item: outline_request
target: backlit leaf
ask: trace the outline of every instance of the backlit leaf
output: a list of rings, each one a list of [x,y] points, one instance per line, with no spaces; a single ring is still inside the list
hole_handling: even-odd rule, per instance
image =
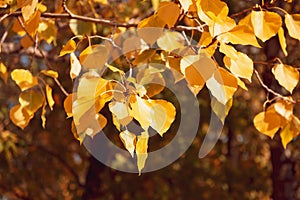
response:
[[[30,121],[33,117],[33,115],[30,115],[27,111],[26,109],[22,108],[23,107],[19,104],[15,106],[10,110],[9,115],[11,120],[14,124],[22,129],[23,129],[28,126],[28,125]]]
[[[283,52],[286,57],[288,54],[286,48],[287,47],[286,40],[284,33],[284,31],[282,27],[281,26],[278,32],[278,36],[280,45]]]
[[[7,83],[8,77],[9,76],[7,72],[7,67],[3,64],[5,63],[0,62],[0,78],[6,83]]]
[[[253,72],[253,61],[245,54],[241,52],[237,52],[232,46],[221,43],[220,48],[220,52],[221,52],[225,54],[225,56],[223,59],[225,66],[235,75],[239,77],[248,79],[251,83],[251,79]]]
[[[90,35],[93,29],[94,24],[89,22],[85,22],[80,20],[75,19],[71,19],[69,22],[69,26],[74,35]]]
[[[282,86],[286,89],[287,89],[291,94],[298,83],[299,79],[299,74],[298,70],[291,66],[283,64],[277,64],[272,68],[272,72],[279,83]]]
[[[225,105],[233,96],[238,86],[237,82],[237,78],[230,73],[224,69],[219,67],[218,69],[210,79],[206,81],[206,85],[210,91],[213,96],[221,103]]]
[[[137,163],[139,174],[140,176],[141,174],[141,170],[144,168],[146,160],[148,156],[147,151],[148,147],[148,143],[149,137],[148,132],[142,132],[137,138],[136,147]]]
[[[119,136],[120,138],[125,147],[131,155],[133,157],[134,157],[134,153],[136,140],[136,135],[132,133],[127,130],[124,131],[119,134]]]
[[[218,117],[222,122],[224,124],[226,116],[227,116],[232,106],[233,100],[233,99],[228,100],[226,104],[220,103],[217,99],[213,97],[212,99],[211,97],[211,108]]]
[[[165,26],[165,22],[159,17],[155,14],[151,16],[147,18],[146,18],[139,22],[138,27],[138,36],[142,38],[145,42],[151,45],[155,43],[159,37],[161,37],[163,34],[163,29]]]
[[[48,19],[46,20],[41,20],[39,24],[38,31],[39,36],[39,40],[44,40],[49,44],[54,43],[55,46],[56,44],[56,40],[57,28],[54,20],[50,20]]]
[[[52,89],[47,83],[46,88],[46,94],[47,100],[50,110],[53,110],[53,107],[55,103],[52,95]]]
[[[42,107],[41,118],[42,122],[42,126],[45,130],[46,124],[46,115],[45,117],[46,113],[46,107],[47,103],[46,105],[45,101]]]
[[[22,108],[26,109],[27,113],[29,113],[29,115],[33,115],[44,103],[45,100],[43,95],[39,92],[36,91],[32,89],[24,91],[19,95],[19,101]]]
[[[38,81],[36,77],[32,76],[31,72],[27,70],[23,69],[16,69],[11,72],[11,76],[12,78],[20,88],[23,91],[33,87],[37,85],[38,83]]]
[[[72,52],[70,55],[70,67],[71,65],[70,69],[71,67],[70,71],[70,75],[71,79],[72,79],[76,78],[79,74],[81,70],[81,65],[75,54]]]
[[[275,134],[279,129],[281,126],[281,118],[278,114],[274,114],[274,112],[267,111],[265,112],[261,112],[255,116],[253,120],[255,128],[262,133],[272,138],[273,138]]]
[[[275,13],[276,12],[262,11],[252,11],[251,14],[251,22],[254,29],[254,32],[256,36],[264,42],[277,34],[282,24],[282,20],[279,14]]]
[[[163,100],[150,100],[151,107],[153,111],[153,115],[152,120],[150,126],[160,134],[160,136],[164,136],[163,135],[170,127],[175,118],[176,112],[175,107],[170,102]]]
[[[176,49],[184,47],[185,40],[181,33],[176,32],[173,32],[168,31],[164,32],[164,35],[157,40],[157,43],[160,48],[166,51],[170,52]]]
[[[168,28],[172,28],[175,24],[177,21],[180,14],[180,9],[177,4],[176,4],[172,2],[161,2],[158,7],[157,14],[158,17],[163,20],[166,25],[167,23]]]
[[[38,2],[38,0],[30,0],[26,1],[23,1],[27,3],[24,6],[23,4],[21,10],[22,14],[22,15],[25,21],[28,21],[33,14],[37,6]]]
[[[285,127],[284,126],[280,133],[282,143],[284,148],[286,148],[287,144],[292,141],[292,139],[298,135],[299,135],[300,131],[300,120],[295,116],[293,114],[291,119]]]
[[[300,14],[292,14],[294,15],[285,14],[285,22],[289,35],[294,38],[300,40],[300,31],[299,33],[300,27]]]
[[[58,72],[51,70],[41,70],[40,72],[45,75],[53,78],[58,78]]]
[[[193,1],[191,0],[179,0],[180,3],[182,7],[185,12],[188,12],[190,6],[193,5]]]
[[[60,55],[58,56],[62,56],[66,54],[73,53],[76,49],[77,45],[76,47],[76,42],[72,39],[70,39],[63,47],[61,51],[60,50]]]
[[[141,127],[145,130],[147,130],[150,125],[152,120],[153,112],[151,105],[148,100],[143,99],[140,97],[136,95],[137,96],[132,96],[130,104],[131,107],[130,114],[132,116],[140,123]]]
[[[291,102],[284,100],[278,100],[278,101],[274,103],[268,107],[268,110],[273,110],[284,118],[289,121],[293,115],[293,110],[294,106]]]
[[[121,125],[125,126],[131,122],[132,120],[132,116],[130,116],[129,109],[128,105],[126,104],[127,103],[114,101],[109,103],[109,108],[113,115],[115,115],[116,119],[118,120]]]
[[[79,60],[83,67],[87,69],[98,69],[101,71],[104,67],[104,66],[107,61],[109,56],[109,52],[107,48],[103,45],[92,45],[94,46],[89,46],[83,51],[81,53],[79,57]]]
[[[73,95],[72,93],[70,94],[65,98],[64,103],[64,109],[66,113],[68,118],[73,116],[72,109]]]

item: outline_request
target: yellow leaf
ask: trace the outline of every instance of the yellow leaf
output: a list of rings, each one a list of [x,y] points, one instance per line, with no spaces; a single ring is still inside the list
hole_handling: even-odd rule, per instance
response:
[[[28,21],[26,21],[24,25],[29,35],[34,38],[39,26],[41,13],[40,11],[35,11],[33,15],[32,15]]]
[[[272,138],[273,138],[275,134],[282,125],[281,122],[281,117],[280,115],[268,110],[265,112],[261,112],[255,116],[253,120],[255,128],[262,133]]]
[[[207,54],[203,53],[199,55],[189,55],[182,58],[180,64],[180,69],[181,71],[184,75],[186,79],[194,94],[197,95],[198,93],[203,87],[206,81],[212,76],[214,72],[217,68],[215,63]]]
[[[288,54],[286,48],[287,47],[286,40],[284,33],[284,31],[282,27],[281,26],[278,32],[278,36],[280,45],[283,52],[286,57]]]
[[[73,116],[72,111],[73,93],[72,95],[72,93],[70,94],[65,98],[64,103],[64,109],[66,113],[68,118]]]
[[[14,20],[14,21],[13,25],[12,30],[18,34],[18,35],[22,37],[23,36],[27,33],[26,32],[21,25],[19,21],[20,20]]]
[[[156,52],[157,51],[153,49],[150,49],[146,50],[142,52],[138,55],[137,55],[135,59],[132,63],[134,65],[136,65],[142,63],[149,62],[147,61],[153,57],[151,56],[154,56]]]
[[[119,134],[119,136],[120,138],[125,147],[131,155],[133,157],[134,157],[134,153],[136,140],[136,135],[132,133],[127,130],[124,131]]]
[[[90,35],[93,30],[93,28],[94,24],[92,23],[79,20],[75,19],[71,19],[69,22],[69,26],[74,35]]]
[[[94,0],[94,2],[99,3],[106,5],[108,4],[107,0]]]
[[[140,136],[137,137],[136,148],[137,160],[137,164],[139,172],[139,175],[141,175],[141,170],[144,168],[146,160],[148,156],[147,151],[148,147],[148,143],[149,137],[148,132],[142,132]]]
[[[153,114],[152,115],[153,111],[150,102],[147,100],[143,99],[140,97],[136,95],[131,97],[130,107],[131,105],[130,115],[134,117],[140,124],[143,129],[146,130],[147,130],[151,123]]]
[[[212,97],[211,100],[211,108],[218,117],[222,122],[224,124],[226,116],[227,116],[232,106],[233,100],[233,98],[229,99],[225,105],[224,104],[219,102],[215,97]]]
[[[163,135],[170,127],[173,121],[175,120],[176,110],[172,103],[169,102],[164,100],[150,100],[151,107],[153,111],[153,115],[152,120],[150,124],[150,126],[160,134],[160,136],[164,136]]]
[[[32,76],[31,72],[27,70],[21,69],[16,69],[11,72],[11,76],[12,78],[20,88],[23,91],[33,87],[37,85],[38,83],[38,81],[36,77]]]
[[[167,23],[167,25],[169,29],[173,27],[177,21],[179,17],[180,13],[180,9],[177,4],[176,4],[172,2],[161,2],[158,7],[157,14],[158,17],[163,20],[166,25]]]
[[[23,5],[21,9],[22,15],[25,21],[28,21],[35,11],[38,3],[38,0],[27,0],[25,5]]]
[[[210,79],[206,81],[206,85],[210,91],[213,96],[221,103],[225,105],[233,96],[238,86],[237,82],[237,78],[230,73],[224,69],[219,67],[218,69]]]
[[[51,70],[41,70],[40,72],[45,75],[53,78],[58,78],[58,72]]]
[[[244,82],[240,79],[241,78],[236,77],[238,82],[238,86],[247,91],[248,91],[248,89]]]
[[[162,49],[166,51],[170,52],[174,50],[179,48],[183,48],[185,43],[185,40],[183,36],[178,32],[174,32],[166,31],[163,36],[160,37],[157,41],[157,45]]]
[[[46,112],[46,103],[44,103],[42,109],[41,118],[42,122],[42,126],[45,130],[46,122],[46,116],[45,118]]]
[[[46,85],[46,95],[48,103],[50,110],[53,110],[53,105],[55,104],[52,94],[52,89],[47,83]]]
[[[165,26],[165,22],[155,14],[151,16],[147,18],[146,18],[139,22],[138,27],[138,36],[144,40],[147,43],[151,45],[155,43],[159,37],[161,37],[163,34],[163,29]]]
[[[253,61],[245,54],[241,52],[237,52],[232,46],[221,43],[220,48],[220,52],[221,52],[225,54],[225,56],[223,59],[225,66],[235,75],[239,77],[248,79],[251,83],[251,79],[253,72]]]
[[[66,54],[73,53],[76,49],[77,45],[76,47],[76,42],[72,39],[70,39],[63,47],[61,51],[60,50],[60,55],[58,56],[62,56]]]
[[[3,64],[5,63],[0,62],[0,78],[2,78],[5,83],[7,83],[8,77],[9,76],[7,72],[7,67]]]
[[[282,86],[286,89],[287,89],[291,94],[298,83],[299,79],[299,74],[298,70],[291,66],[283,64],[277,64],[272,68],[272,72],[279,83]]]
[[[268,110],[273,110],[284,118],[289,121],[291,118],[293,114],[293,110],[294,106],[291,102],[284,100],[278,100],[278,101],[269,106]]]
[[[285,127],[284,126],[281,132],[280,131],[281,141],[282,143],[284,148],[286,148],[287,144],[295,137],[300,133],[300,120],[295,116],[293,114],[291,119]]]
[[[114,101],[109,103],[109,109],[119,122],[121,125],[126,126],[128,124],[132,121],[132,116],[130,116],[129,112],[129,108],[127,104],[123,102],[118,102]]]
[[[279,14],[275,13],[276,12],[262,11],[252,11],[251,14],[251,22],[254,29],[254,32],[256,36],[264,42],[277,34],[279,30],[282,25],[282,20]]]
[[[300,32],[298,31],[300,28],[300,14],[292,14],[294,15],[285,14],[285,23],[290,36],[296,39],[300,40]]]
[[[27,48],[32,47],[30,46],[34,46],[34,43],[29,36],[26,35],[26,36],[21,39],[21,46],[26,49]]]
[[[109,52],[106,46],[102,45],[92,45],[94,46],[89,46],[83,51],[81,53],[79,57],[79,60],[83,67],[87,69],[99,69],[100,71],[104,68],[105,64],[107,61],[109,56]]]
[[[251,45],[257,47],[261,47],[258,43],[254,33],[252,29],[249,26],[245,25],[238,25],[228,32],[222,33],[222,34],[218,36],[218,40],[224,43],[228,43],[246,45]]]
[[[193,1],[191,0],[179,0],[180,3],[184,11],[184,12],[188,12],[191,5],[193,5]]]
[[[81,65],[75,54],[76,53],[71,52],[73,53],[70,53],[70,66],[71,64],[70,75],[71,79],[72,79],[76,78],[79,74],[81,70]]]
[[[36,91],[32,89],[24,91],[19,95],[19,102],[22,107],[22,108],[26,109],[26,110],[29,115],[33,115],[44,103],[45,100],[43,95],[39,92]]]
[[[49,44],[51,44],[53,41],[56,46],[56,40],[57,28],[54,20],[50,20],[48,19],[46,20],[41,20],[39,24],[38,31],[39,36],[39,40],[44,40]]]
[[[23,129],[28,126],[28,125],[30,121],[33,117],[35,115],[29,115],[29,114],[26,109],[22,108],[20,104],[14,106],[10,111],[9,115],[11,120],[14,124],[22,129]]]

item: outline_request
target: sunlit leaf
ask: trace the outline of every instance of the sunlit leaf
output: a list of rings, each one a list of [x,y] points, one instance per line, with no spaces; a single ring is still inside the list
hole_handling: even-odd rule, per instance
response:
[[[281,26],[278,32],[278,36],[280,45],[283,52],[286,57],[288,54],[286,48],[287,47],[286,40],[284,33],[284,31],[282,27]]]
[[[71,64],[70,75],[71,79],[72,79],[76,78],[79,74],[81,70],[81,65],[75,54],[72,52],[70,55],[70,66]]]
[[[192,90],[195,95],[199,94],[198,93],[203,87],[206,81],[212,76],[214,72],[217,68],[216,65],[212,59],[207,55],[203,53],[204,54],[196,55],[192,55],[186,56],[181,59],[180,65],[180,69],[181,71],[184,75]]]
[[[58,72],[51,70],[41,70],[40,72],[45,75],[53,78],[58,78]]]
[[[176,32],[173,32],[168,31],[164,32],[164,35],[157,40],[157,43],[160,48],[166,51],[170,52],[176,49],[184,47],[185,40],[181,33]]]
[[[285,14],[285,21],[286,27],[290,36],[296,39],[300,40],[300,32],[298,31],[300,28],[300,14],[292,14],[294,15]]]
[[[120,138],[125,147],[131,155],[133,157],[134,157],[134,153],[136,141],[136,135],[132,133],[127,130],[124,131],[119,134],[119,136]]]
[[[66,54],[73,53],[76,49],[77,45],[76,47],[76,42],[72,39],[70,39],[63,47],[61,51],[60,50],[60,55],[58,56],[62,56]]]
[[[14,124],[22,129],[23,129],[28,126],[28,125],[30,121],[33,117],[33,115],[30,115],[27,111],[26,109],[22,108],[23,107],[19,104],[15,106],[10,110],[9,115],[11,120]]]
[[[282,142],[284,148],[286,148],[287,144],[292,141],[292,139],[298,135],[299,135],[300,131],[300,120],[295,116],[293,114],[291,119],[285,127],[284,126],[280,133],[281,138],[281,142]]]
[[[39,92],[36,91],[32,89],[24,91],[19,95],[19,101],[22,108],[26,109],[27,113],[30,115],[34,114],[44,103],[45,100],[43,95]]]
[[[164,100],[150,100],[151,107],[153,111],[153,115],[152,120],[150,124],[150,126],[160,134],[160,136],[164,136],[163,135],[170,127],[173,121],[175,120],[176,110],[172,103],[169,102]]]
[[[28,21],[33,14],[37,6],[38,2],[38,0],[29,0],[25,1],[22,1],[27,3],[24,6],[23,4],[21,10],[22,14],[22,15],[25,21]]]
[[[65,98],[64,103],[64,109],[66,113],[68,118],[73,116],[72,109],[73,95],[72,93],[70,94]]]
[[[135,60],[131,63],[135,65],[142,63],[149,62],[147,61],[153,57],[151,56],[154,56],[156,52],[157,51],[153,49],[149,49],[144,51],[143,52],[136,56]]]
[[[137,137],[136,147],[137,163],[139,174],[140,176],[141,174],[141,170],[144,168],[146,160],[148,156],[147,151],[148,147],[148,143],[149,137],[148,132],[144,131],[146,132],[142,132],[140,136]]]
[[[56,44],[56,40],[57,28],[55,24],[55,22],[56,21],[47,19],[48,20],[41,20],[39,24],[38,30],[39,38],[41,41],[42,39],[44,40],[49,44],[51,44],[53,42],[55,46]]]
[[[256,47],[260,47],[260,45],[258,43],[254,33],[250,26],[244,25],[237,25],[237,26],[233,28],[233,29],[218,36],[218,40],[223,42],[224,43],[228,43],[246,45],[251,45]]]
[[[138,36],[140,37],[146,42],[151,45],[155,43],[157,40],[157,39],[163,35],[163,29],[161,29],[165,27],[165,22],[159,17],[155,14],[151,16],[147,18],[146,18],[139,22],[138,27]]]
[[[127,104],[123,102],[118,102],[114,101],[109,103],[109,108],[112,113],[113,114],[114,114],[116,118],[119,122],[121,125],[125,126],[132,121],[132,116],[130,116],[129,109],[128,105]]]
[[[35,35],[38,29],[40,21],[41,12],[39,11],[35,11],[33,15],[30,18],[24,25],[28,34],[32,37],[35,38]]]
[[[130,114],[132,116],[140,123],[141,127],[145,130],[147,130],[150,125],[152,120],[153,112],[150,102],[147,100],[143,99],[140,97],[136,95],[137,96],[132,96],[130,104],[131,107]]]
[[[11,76],[12,78],[20,88],[23,91],[33,87],[37,85],[38,83],[38,81],[36,77],[32,76],[31,72],[27,70],[23,69],[16,69],[11,72]]]
[[[53,107],[55,103],[52,95],[52,89],[47,83],[46,88],[46,94],[47,100],[50,110],[53,110]]]
[[[272,68],[272,72],[279,83],[282,86],[286,89],[287,89],[291,94],[298,83],[299,79],[299,71],[293,67],[288,65],[282,64],[277,64]]]
[[[213,96],[221,103],[225,105],[233,96],[238,86],[237,82],[237,78],[230,73],[224,69],[219,67],[218,69],[210,79],[206,81],[206,85],[210,91]]]
[[[251,83],[251,79],[253,72],[253,61],[245,54],[241,52],[237,52],[232,46],[221,43],[220,48],[220,52],[221,52],[225,54],[225,56],[223,59],[225,66],[235,75],[239,77],[248,79]]]
[[[89,46],[83,51],[81,53],[79,57],[79,60],[83,67],[87,69],[98,69],[101,71],[104,67],[104,66],[108,59],[109,55],[109,53],[108,48],[103,45],[92,45],[94,46]]]
[[[87,35],[91,34],[91,33],[93,29],[94,24],[92,23],[79,20],[75,19],[71,19],[69,22],[69,26],[74,35]]]
[[[3,64],[5,63],[0,62],[0,78],[6,83],[7,83],[8,77],[9,76],[7,72],[7,67]]]
[[[218,117],[222,122],[224,124],[226,116],[227,116],[232,106],[233,100],[233,99],[228,100],[226,104],[220,103],[217,99],[213,97],[212,99],[211,97],[211,108]]]
[[[180,14],[180,9],[176,3],[170,2],[161,2],[158,7],[157,14],[158,17],[163,20],[166,25],[167,23],[168,28],[172,28],[175,24],[177,21]]]
[[[277,34],[282,24],[282,20],[279,14],[275,13],[276,12],[262,11],[252,11],[251,14],[251,22],[254,29],[254,32],[256,36],[264,42]]]
[[[193,5],[193,1],[191,0],[179,0],[180,3],[182,7],[185,12],[188,12],[190,6]]]
[[[45,101],[42,107],[41,118],[42,122],[42,126],[45,130],[46,124],[46,115],[45,117],[46,113],[46,107],[47,103],[46,105]]]
[[[285,100],[278,100],[278,101],[269,106],[268,110],[273,110],[274,108],[274,111],[283,117],[287,120],[289,121],[291,118],[293,114],[293,110],[294,106],[293,103],[290,102]]]

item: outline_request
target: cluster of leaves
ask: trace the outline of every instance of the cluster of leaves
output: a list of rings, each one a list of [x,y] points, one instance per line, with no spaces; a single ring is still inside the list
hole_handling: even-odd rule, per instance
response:
[[[292,98],[293,91],[299,80],[299,73],[297,68],[284,64],[280,61],[272,67],[272,73],[280,85],[288,91],[290,95],[284,96],[268,88],[261,80],[258,73],[254,68],[254,61],[246,54],[237,50],[234,45],[249,45],[260,48],[262,44],[277,35],[284,55],[288,55],[285,33],[285,28],[291,37],[299,40],[300,18],[298,14],[290,14],[274,6],[258,5],[249,10],[248,14],[237,22],[228,15],[229,9],[225,2],[218,0],[213,1],[205,0],[179,0],[179,3],[169,2],[161,2],[155,9],[155,13],[136,24],[137,35],[125,38],[119,37],[127,30],[118,26],[110,37],[96,36],[84,36],[79,34],[88,34],[83,22],[77,19],[70,20],[70,28],[76,36],[69,40],[60,52],[60,57],[69,54],[70,58],[70,78],[79,80],[75,90],[65,98],[64,106],[68,117],[73,117],[72,132],[81,143],[87,134],[92,137],[104,128],[107,122],[106,117],[99,113],[107,103],[113,117],[112,121],[120,132],[119,136],[125,147],[133,157],[136,151],[138,170],[142,170],[146,162],[149,136],[148,131],[150,127],[162,136],[168,130],[175,118],[176,110],[172,104],[165,100],[151,98],[163,91],[165,84],[164,74],[168,69],[173,72],[174,82],[186,81],[191,91],[196,96],[205,85],[212,95],[211,104],[212,109],[223,123],[232,105],[234,95],[239,87],[247,91],[246,83],[251,83],[253,72],[257,72],[257,77],[265,89],[275,95],[275,99],[267,100],[270,106],[254,118],[254,125],[261,132],[271,137],[280,129],[282,141],[284,147],[300,133],[300,121],[293,113],[294,106],[298,103]],[[46,104],[52,110],[54,104],[51,87],[27,70],[16,69],[10,75],[22,91],[19,97],[19,104],[12,108],[10,112],[10,117],[13,123],[22,128],[26,127],[36,112],[42,107],[41,119],[45,127]],[[25,1],[19,0],[10,4],[12,13],[21,8],[22,17],[15,21],[12,28],[21,38],[21,45],[25,48],[32,46],[43,40],[50,44],[55,42],[55,36],[57,31],[54,21],[41,19],[42,13],[46,11],[46,7],[37,0]],[[170,29],[180,30],[178,24],[183,21],[191,27],[191,37],[198,32],[202,32],[199,40],[196,45],[184,34]],[[126,127],[134,121],[138,122],[143,129],[142,133],[133,133]],[[58,79],[58,73],[49,69],[40,73]],[[118,74],[118,78],[114,79],[106,78],[101,75],[107,71]],[[217,51],[224,55],[222,64],[215,61],[214,55]],[[7,80],[6,68],[1,62],[0,69],[1,78]],[[88,40],[90,45],[80,52],[78,47],[83,40]],[[125,62],[120,58],[120,54],[125,57],[128,73],[121,69]],[[103,40],[103,44],[92,44],[93,37]],[[70,17],[75,16],[63,5]],[[132,74],[133,67],[139,70],[136,74]],[[161,84],[151,84],[154,80]]]

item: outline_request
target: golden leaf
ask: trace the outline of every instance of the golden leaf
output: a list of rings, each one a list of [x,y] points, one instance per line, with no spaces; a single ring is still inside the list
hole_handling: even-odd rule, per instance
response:
[[[167,23],[167,25],[169,29],[173,27],[177,21],[179,17],[180,13],[180,9],[176,3],[170,2],[161,2],[158,7],[157,14],[158,17],[163,20],[166,25]]]
[[[47,83],[46,85],[46,95],[48,103],[50,110],[53,110],[53,105],[55,104],[52,94],[52,89]]]
[[[75,54],[76,53],[71,52],[73,53],[70,53],[70,66],[71,64],[70,75],[71,79],[74,79],[75,78],[80,74],[81,70],[81,65]]]
[[[131,105],[130,115],[134,117],[140,124],[143,129],[146,130],[147,130],[150,125],[152,120],[153,112],[150,102],[147,100],[143,99],[140,97],[136,95],[131,97],[130,107]]]
[[[64,109],[66,113],[68,118],[73,116],[72,109],[73,95],[72,93],[70,94],[65,98],[64,103]]]
[[[146,132],[142,132],[140,136],[137,137],[136,148],[137,160],[137,164],[139,172],[139,175],[141,175],[141,170],[144,168],[146,160],[148,156],[147,151],[148,147],[148,143],[149,137],[148,132],[144,131]]]
[[[262,11],[252,11],[251,14],[251,22],[254,29],[254,32],[256,36],[264,42],[277,34],[279,30],[282,25],[282,20],[279,14],[275,13],[276,12]]]
[[[6,83],[7,83],[8,77],[9,76],[7,72],[7,67],[3,64],[5,63],[0,62],[0,78]]]
[[[237,78],[230,73],[224,69],[219,67],[218,69],[210,79],[206,81],[206,85],[210,91],[213,96],[221,103],[225,105],[233,96],[238,86],[237,82]]]
[[[48,20],[43,20],[39,23],[38,32],[39,36],[39,40],[44,40],[49,44],[54,43],[55,46],[56,44],[56,40],[57,28],[54,20],[46,19]]]
[[[164,136],[163,135],[170,127],[173,121],[175,120],[176,110],[172,103],[169,102],[164,100],[150,100],[151,107],[153,111],[153,115],[152,120],[150,124],[150,126],[160,134],[160,136]]]
[[[284,31],[282,27],[281,26],[278,32],[278,36],[280,45],[283,52],[286,57],[288,54],[286,48],[287,47],[286,40],[284,33]]]
[[[240,44],[243,45],[251,45],[257,47],[261,47],[258,43],[254,33],[251,27],[247,25],[238,25],[228,32],[223,33],[217,37],[219,41],[223,42],[224,43]]]
[[[179,48],[183,48],[185,43],[185,40],[181,33],[175,32],[166,31],[163,36],[160,37],[157,41],[157,45],[162,49],[166,51],[170,52],[174,50]]]
[[[11,76],[12,78],[20,88],[23,91],[33,87],[37,85],[38,83],[38,81],[36,77],[32,76],[31,72],[27,70],[23,69],[16,69],[11,72]]]
[[[233,102],[233,98],[229,99],[225,105],[224,104],[219,102],[215,97],[212,97],[211,100],[211,108],[213,111],[218,117],[222,122],[224,124],[226,116],[227,116],[232,106]]]
[[[39,0],[30,0],[26,1],[23,1],[27,3],[24,6],[23,4],[21,10],[22,14],[22,15],[25,21],[28,21],[35,11],[37,7],[38,1]]]
[[[109,103],[109,109],[111,112],[116,118],[121,125],[125,126],[131,122],[132,120],[132,116],[130,116],[129,109],[128,105],[126,104],[127,103],[114,101]]]
[[[119,136],[120,138],[125,147],[131,155],[133,157],[134,157],[134,153],[136,141],[136,135],[132,133],[127,130],[124,131],[119,134]]]
[[[109,56],[109,52],[106,46],[102,45],[94,45],[92,46],[88,46],[84,51],[83,50],[79,56],[79,60],[83,67],[87,69],[99,69],[100,71],[104,68],[105,64],[107,61]]]
[[[221,43],[220,48],[220,52],[221,52],[225,54],[225,56],[223,59],[225,66],[235,75],[239,77],[248,79],[251,83],[251,79],[253,72],[253,61],[245,54],[241,52],[237,52],[232,46]]]
[[[10,111],[9,115],[11,120],[14,124],[22,129],[23,129],[28,126],[28,125],[30,121],[33,117],[35,115],[30,115],[27,111],[26,109],[22,108],[23,107],[19,104],[15,106],[14,106]]]
[[[26,29],[26,30],[31,37],[35,38],[35,35],[38,29],[40,21],[41,12],[37,10],[37,12],[36,10],[32,16],[31,16],[29,20],[24,23],[24,25]]]
[[[191,0],[179,0],[180,3],[184,11],[184,12],[188,12],[191,5],[193,5],[193,1]]]
[[[291,66],[283,64],[277,64],[272,68],[272,72],[279,83],[282,86],[286,89],[287,89],[291,94],[298,83],[299,79],[299,74],[298,70]]]
[[[45,130],[46,122],[46,115],[45,117],[46,113],[46,104],[45,101],[42,107],[41,118],[42,122],[42,126]]]
[[[296,116],[292,115],[292,117],[290,121],[289,121],[285,127],[284,126],[280,133],[281,139],[282,144],[285,149],[287,145],[294,137],[296,137],[300,132],[300,121]]]
[[[300,32],[298,31],[300,28],[300,14],[292,14],[294,15],[285,14],[285,21],[286,27],[290,36],[296,39],[300,40]]]
[[[69,22],[69,26],[74,35],[90,35],[93,30],[93,27],[96,25],[94,24],[89,22],[85,22],[80,20],[75,19],[71,19]]]
[[[66,54],[73,53],[76,49],[77,48],[76,43],[73,39],[70,39],[63,47],[61,51],[60,50],[60,55],[58,56],[62,56]]]
[[[51,70],[41,70],[40,72],[43,74],[52,78],[58,78],[58,72]]]
[[[278,101],[274,103],[268,107],[268,110],[273,110],[284,118],[289,121],[291,118],[293,114],[293,110],[294,106],[291,102],[284,100],[278,100]]]
[[[33,115],[44,103],[45,100],[43,95],[39,92],[36,91],[32,89],[24,91],[19,95],[19,102],[22,108],[26,109],[26,110],[29,115]]]
[[[139,22],[138,27],[138,36],[141,38],[147,43],[151,45],[155,43],[157,40],[157,39],[163,35],[163,29],[165,26],[165,22],[159,17],[155,14],[151,16],[147,18],[146,18]]]

